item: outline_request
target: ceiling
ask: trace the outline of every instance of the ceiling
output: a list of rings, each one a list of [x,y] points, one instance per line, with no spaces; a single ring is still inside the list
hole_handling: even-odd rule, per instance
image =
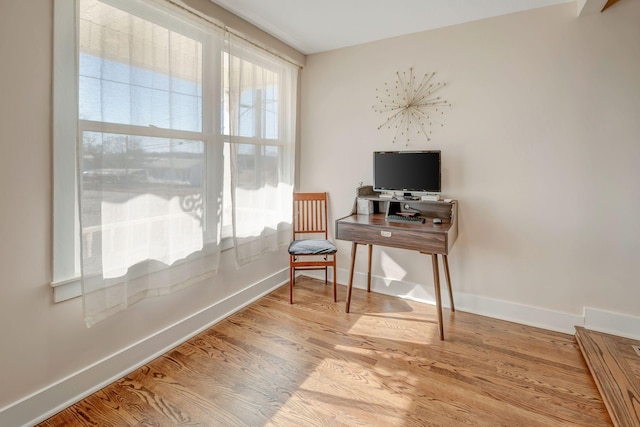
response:
[[[422,31],[563,3],[574,2],[576,0],[210,0],[279,39],[304,54],[311,54]]]

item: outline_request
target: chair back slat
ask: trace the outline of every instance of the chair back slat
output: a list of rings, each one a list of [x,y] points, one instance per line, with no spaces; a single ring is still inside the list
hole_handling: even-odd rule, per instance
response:
[[[293,193],[293,210],[294,214],[293,227],[293,237],[295,241],[301,234],[324,234],[325,240],[328,234],[327,225],[327,197],[326,193]]]

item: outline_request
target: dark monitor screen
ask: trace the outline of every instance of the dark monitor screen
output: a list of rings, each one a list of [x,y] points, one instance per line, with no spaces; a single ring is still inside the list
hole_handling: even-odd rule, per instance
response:
[[[441,151],[374,151],[374,191],[392,191],[441,193]]]

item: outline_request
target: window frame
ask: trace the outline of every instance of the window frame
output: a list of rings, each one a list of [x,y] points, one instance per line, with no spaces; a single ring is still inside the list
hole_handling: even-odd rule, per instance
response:
[[[229,182],[225,180],[230,176],[229,157],[223,154],[233,144],[250,144],[257,147],[272,146],[287,148],[288,144],[282,141],[280,132],[284,127],[283,103],[279,102],[277,111],[278,133],[277,138],[267,138],[256,129],[255,137],[232,136],[224,133],[223,110],[224,73],[228,71],[223,66],[223,55],[231,55],[228,42],[215,38],[205,24],[197,39],[208,46],[203,48],[202,129],[198,132],[171,130],[132,125],[110,124],[80,119],[78,102],[79,90],[79,0],[55,0],[54,5],[53,74],[53,256],[52,286],[54,303],[82,295],[80,256],[80,227],[78,203],[79,186],[76,173],[78,165],[76,144],[81,132],[88,130],[162,137],[175,136],[204,141],[207,167],[213,166],[226,168],[224,178],[219,189],[207,189],[207,197],[213,197],[210,191],[223,191],[223,201]],[[150,7],[144,4],[127,0],[100,0],[106,3],[165,26],[144,13],[140,16],[140,11]],[[233,248],[232,224],[224,217],[217,225],[222,250]],[[261,53],[243,51],[238,57],[264,68],[272,69],[269,60],[263,59]],[[277,84],[279,100],[283,96],[282,75],[277,72]],[[169,24],[168,28],[190,37],[190,32],[179,31]],[[155,2],[160,7],[173,9],[171,5]],[[214,110],[212,105],[218,99],[221,106]],[[223,205],[221,212],[232,209]],[[210,111],[210,117],[204,117],[206,111]],[[261,121],[257,120],[253,126],[259,126]],[[229,192],[227,199],[231,199]]]
[[[78,198],[80,190],[76,171],[79,166],[77,142],[84,132],[97,132],[165,138],[181,138],[203,142],[205,146],[205,161],[208,169],[223,166],[222,104],[216,107],[211,104],[221,98],[222,84],[222,55],[224,44],[216,40],[206,29],[185,31],[178,23],[181,18],[163,19],[162,15],[149,6],[124,0],[99,0],[173,31],[177,32],[202,43],[202,125],[200,131],[179,130],[86,120],[79,117],[79,0],[58,0],[54,2],[53,125],[54,178],[53,193],[53,276],[50,285],[53,289],[54,302],[60,302],[82,295],[80,258],[81,252]],[[212,204],[218,190],[214,185],[205,185],[206,197]],[[204,223],[216,228],[216,233],[220,233],[219,223],[214,223],[209,216]],[[232,239],[224,238],[221,245],[223,250],[231,247]]]
[[[80,295],[82,291],[79,274],[81,262],[75,249],[80,247],[79,236],[79,222],[77,204],[76,152],[78,105],[78,88],[76,83],[78,70],[77,44],[76,37],[78,27],[76,18],[77,8],[77,0],[54,1],[53,117],[53,278],[52,282],[54,302],[62,301]]]

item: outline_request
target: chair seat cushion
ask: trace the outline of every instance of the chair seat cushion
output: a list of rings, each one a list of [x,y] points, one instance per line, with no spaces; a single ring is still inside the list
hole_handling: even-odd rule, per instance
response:
[[[292,255],[310,255],[333,254],[337,252],[336,246],[330,240],[314,239],[307,239],[303,240],[296,240],[291,242],[287,251]]]

